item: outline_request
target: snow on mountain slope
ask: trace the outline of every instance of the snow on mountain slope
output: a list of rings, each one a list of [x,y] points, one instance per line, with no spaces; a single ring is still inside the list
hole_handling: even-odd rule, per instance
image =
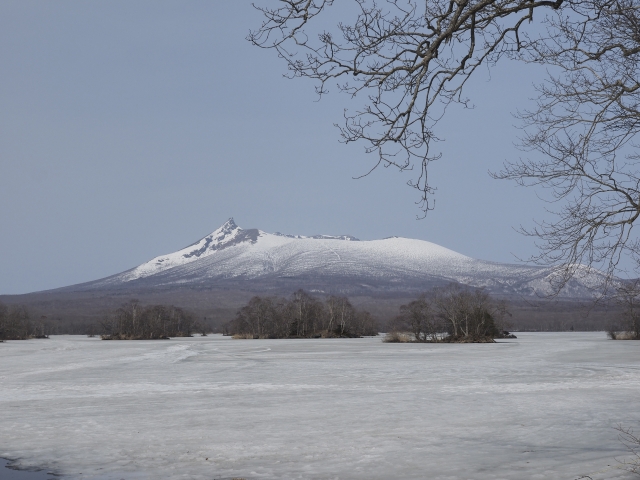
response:
[[[430,242],[394,237],[382,240],[360,241],[354,237],[319,235],[308,237],[298,235],[270,234],[257,229],[243,230],[231,218],[218,229],[192,245],[173,253],[159,256],[123,274],[118,278],[122,281],[129,281],[150,276],[177,267],[196,263],[193,268],[198,270],[204,267],[206,271],[215,265],[219,267],[210,273],[215,276],[221,273],[220,267],[229,275],[259,275],[265,273],[280,272],[286,275],[296,275],[308,270],[321,268],[330,271],[364,270],[376,274],[382,265],[393,270],[412,270],[425,268],[425,262],[439,266],[471,260],[470,258]],[[202,263],[211,256],[210,262]]]
[[[199,241],[174,253],[159,256],[133,269],[97,282],[91,282],[95,286],[115,286],[127,284],[139,284],[163,286],[198,285],[229,280],[252,280],[305,279],[306,284],[318,279],[340,283],[357,282],[361,285],[376,285],[421,288],[428,284],[455,282],[486,288],[492,291],[522,295],[547,294],[551,292],[549,281],[553,274],[552,269],[521,265],[502,264],[474,259],[427,241],[395,237],[379,240],[361,241],[354,237],[321,235],[309,237],[296,235],[272,234],[256,229],[243,230],[230,218],[225,224]],[[597,275],[587,274],[571,283],[566,290],[565,296],[581,297],[590,295],[589,289],[597,284]]]
[[[244,230],[237,226],[232,218],[231,218],[219,228],[195,243],[178,251],[165,255],[159,256],[127,272],[121,279],[127,281],[145,277],[178,266],[187,264],[204,258],[226,248],[246,242],[250,242],[255,243],[260,233],[256,230]]]

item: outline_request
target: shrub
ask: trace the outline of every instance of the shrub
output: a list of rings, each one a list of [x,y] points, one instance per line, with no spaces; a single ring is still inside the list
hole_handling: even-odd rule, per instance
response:
[[[406,343],[415,341],[411,333],[405,332],[392,331],[387,333],[383,339],[383,342],[388,343]]]

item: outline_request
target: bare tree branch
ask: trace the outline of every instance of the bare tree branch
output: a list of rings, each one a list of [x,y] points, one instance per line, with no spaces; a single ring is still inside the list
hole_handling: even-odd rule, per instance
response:
[[[534,0],[468,0],[448,1],[386,0],[382,1],[354,0],[356,14],[353,23],[339,23],[335,32],[319,28],[316,24],[323,12],[334,6],[334,0],[280,0],[276,8],[255,6],[266,18],[260,28],[247,37],[256,46],[275,49],[288,66],[290,77],[306,77],[317,81],[316,93],[324,95],[334,83],[338,90],[351,96],[366,95],[366,105],[354,111],[345,111],[343,124],[339,126],[343,142],[363,142],[367,152],[376,154],[378,159],[374,166],[393,166],[402,171],[418,167],[417,172],[407,184],[420,192],[419,204],[424,214],[433,207],[433,189],[428,178],[428,164],[441,156],[431,151],[432,143],[438,141],[434,128],[451,102],[467,105],[469,101],[462,96],[463,87],[479,65],[497,62],[504,54],[521,48],[520,31],[527,20],[532,21],[534,10],[560,8],[562,1]]]
[[[537,109],[519,113],[525,133],[520,144],[523,150],[540,154],[530,159],[506,163],[503,170],[493,176],[515,180],[519,185],[545,187],[549,192],[549,200],[558,204],[558,208],[551,210],[553,220],[540,222],[536,227],[522,232],[538,239],[539,255],[532,260],[545,265],[560,265],[556,288],[561,289],[571,277],[586,266],[602,269],[605,273],[602,291],[606,292],[615,280],[622,259],[629,255],[637,258],[639,250],[633,227],[640,214],[640,166],[633,139],[640,130],[640,89],[638,63],[640,51],[640,5],[634,1],[589,0],[569,3],[570,15],[559,14],[548,19],[548,35],[529,42],[526,51],[519,54],[524,61],[546,64],[554,72],[544,84],[538,86]]]
[[[538,239],[539,253],[531,261],[558,267],[554,282],[556,293],[575,275],[589,274],[593,268],[604,272],[600,289],[605,293],[615,283],[625,256],[640,259],[640,243],[632,229],[640,215],[640,157],[633,142],[640,128],[640,14],[640,0],[352,0],[353,18],[331,30],[321,21],[328,10],[339,6],[332,0],[272,0],[273,7],[255,6],[266,18],[261,26],[247,38],[258,47],[275,49],[287,64],[290,77],[305,77],[316,81],[318,95],[324,95],[333,86],[352,97],[365,97],[362,107],[345,111],[343,123],[339,126],[343,142],[363,142],[366,151],[377,156],[372,168],[393,166],[402,171],[417,169],[408,184],[420,192],[418,203],[424,215],[434,206],[434,189],[428,178],[428,165],[441,156],[433,151],[438,122],[452,103],[471,106],[463,93],[466,84],[482,64],[490,67],[503,58],[543,65],[550,71],[548,80],[537,87],[537,108],[519,113],[524,133],[520,145],[532,158],[509,162],[493,177],[514,180],[520,185],[541,187],[549,193],[551,219],[540,221],[534,228],[521,231]],[[535,30],[526,29],[536,18]]]

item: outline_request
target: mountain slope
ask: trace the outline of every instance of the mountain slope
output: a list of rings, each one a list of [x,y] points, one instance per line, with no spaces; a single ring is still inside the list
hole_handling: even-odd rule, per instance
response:
[[[553,276],[553,269],[522,265],[516,265],[476,260],[427,241],[393,237],[381,240],[361,241],[354,237],[320,235],[309,237],[296,235],[272,234],[256,229],[242,229],[230,218],[224,225],[194,244],[170,254],[162,255],[128,271],[97,281],[66,288],[76,290],[193,287],[200,288],[257,286],[263,289],[282,289],[303,288],[317,291],[349,293],[367,292],[421,291],[433,286],[454,282],[485,288],[495,293],[510,295],[545,295],[551,293],[549,281]],[[589,297],[600,279],[592,273],[571,281],[561,296],[576,298]]]

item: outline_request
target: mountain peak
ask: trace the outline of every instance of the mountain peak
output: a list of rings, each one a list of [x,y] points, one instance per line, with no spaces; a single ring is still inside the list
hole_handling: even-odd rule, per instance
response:
[[[198,257],[205,256],[210,253],[247,240],[253,241],[255,243],[257,235],[253,230],[245,231],[237,225],[231,216],[223,225],[213,232],[200,240],[179,252],[183,258],[187,259],[193,257]]]
[[[239,228],[235,222],[233,217],[231,217],[217,230],[232,230],[238,228]]]
[[[157,285],[182,287],[192,285],[220,285],[224,282],[262,282],[270,288],[291,284],[304,288],[326,287],[332,285],[341,293],[345,288],[357,291],[400,292],[404,290],[423,291],[426,287],[454,282],[487,289],[494,292],[529,296],[549,292],[550,269],[534,266],[512,265],[476,260],[427,241],[398,237],[390,237],[384,240],[360,240],[348,235],[316,235],[312,236],[272,234],[256,229],[241,229],[231,217],[217,229],[197,242],[173,253],[159,256],[128,271],[94,283],[94,285],[122,285],[131,281],[139,281],[138,285]],[[565,295],[576,298],[590,296],[589,288],[597,282],[597,276],[588,273],[582,278],[578,278],[565,291]]]

